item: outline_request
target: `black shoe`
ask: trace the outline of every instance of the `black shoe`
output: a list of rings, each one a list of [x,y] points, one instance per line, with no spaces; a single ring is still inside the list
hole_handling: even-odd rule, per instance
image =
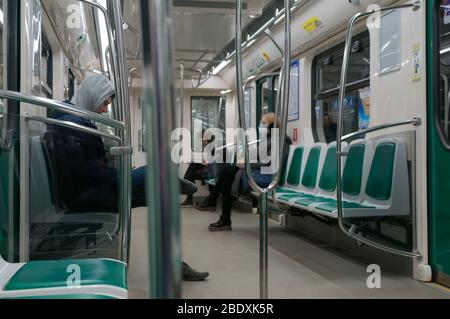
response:
[[[195,184],[183,179],[180,179],[180,185],[181,195],[192,195],[196,193],[198,189],[196,185]]]
[[[212,224],[209,226],[209,230],[213,232],[218,231],[232,231],[232,226],[231,222],[226,222],[221,219],[216,223]]]
[[[216,203],[215,203],[208,197],[202,202],[198,203],[194,203],[194,207],[198,210],[203,211],[216,211]]]
[[[182,203],[181,204],[180,206],[183,207],[192,207],[193,205],[193,198],[191,196],[187,196],[189,197]]]
[[[186,281],[202,281],[208,278],[209,277],[209,273],[207,272],[199,272],[195,270],[185,263],[183,261],[182,270],[183,280]]]

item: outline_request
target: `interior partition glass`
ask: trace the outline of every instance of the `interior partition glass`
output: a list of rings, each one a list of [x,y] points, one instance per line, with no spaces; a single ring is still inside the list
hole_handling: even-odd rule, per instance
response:
[[[22,119],[26,124],[28,137],[22,137],[21,143],[29,143],[29,231],[28,235],[30,260],[50,260],[72,258],[119,258],[120,236],[118,205],[119,175],[116,167],[119,158],[111,155],[109,150],[120,145],[118,141],[80,130],[58,125],[44,124],[40,119]],[[64,116],[60,120],[70,121],[70,116]]]

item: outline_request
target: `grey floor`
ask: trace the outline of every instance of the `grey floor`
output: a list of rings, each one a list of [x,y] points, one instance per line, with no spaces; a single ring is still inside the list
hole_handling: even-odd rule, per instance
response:
[[[448,289],[432,284],[420,283],[407,276],[391,272],[382,272],[381,289],[368,289],[366,283],[368,275],[366,265],[328,247],[317,246],[305,236],[300,236],[273,223],[270,226],[270,248],[269,252],[270,268],[269,278],[270,297],[275,299],[344,298],[450,298],[450,293]],[[249,214],[237,213],[233,214],[233,232],[210,233],[207,228],[208,224],[216,221],[219,216],[215,213],[198,212],[194,209],[183,209],[182,218],[183,259],[196,269],[212,273],[208,281],[193,283],[183,283],[183,299],[242,299],[259,297],[259,261],[258,216]],[[146,210],[136,210],[133,215],[133,234],[129,282],[130,298],[148,298],[148,262],[146,241]]]

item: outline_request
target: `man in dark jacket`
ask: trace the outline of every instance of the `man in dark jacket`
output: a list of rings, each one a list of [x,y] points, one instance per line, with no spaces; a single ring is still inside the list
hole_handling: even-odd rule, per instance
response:
[[[56,125],[49,125],[49,130],[46,134],[47,143],[54,148],[53,159],[55,166],[55,174],[61,188],[59,192],[61,199],[66,206],[84,207],[88,209],[102,207],[106,209],[113,209],[117,207],[118,189],[118,178],[116,169],[108,165],[104,143],[101,137],[77,130]],[[90,75],[81,85],[72,99],[69,103],[98,114],[106,113],[115,96],[115,91],[111,82],[104,75]],[[132,208],[146,207],[146,166],[132,171]],[[60,121],[71,122],[78,125],[97,130],[97,126],[91,121],[67,113],[55,112],[52,117]],[[195,281],[204,280],[210,275],[206,272],[197,272],[183,262],[183,280]],[[181,181],[181,192],[188,195],[196,191],[196,187],[189,182]]]
[[[202,211],[216,211],[217,200],[222,194],[222,214],[218,222],[210,225],[209,228],[210,231],[232,231],[232,226],[231,219],[232,203],[233,199],[238,197],[236,189],[240,189],[245,193],[249,192],[248,182],[243,163],[239,163],[235,166],[227,166],[222,172],[215,189],[203,202],[194,204],[194,207]],[[252,172],[255,182],[262,188],[268,187],[272,183],[273,175],[268,174],[264,174],[262,168],[271,166],[271,162],[267,163],[262,163],[258,157],[258,163],[252,164]],[[274,127],[275,119],[275,113],[268,113],[262,117],[261,124],[261,131],[267,130],[267,154],[270,158],[272,152],[271,145],[271,131]],[[285,143],[283,158],[281,163],[286,163],[289,155],[289,146],[293,143],[287,136]]]

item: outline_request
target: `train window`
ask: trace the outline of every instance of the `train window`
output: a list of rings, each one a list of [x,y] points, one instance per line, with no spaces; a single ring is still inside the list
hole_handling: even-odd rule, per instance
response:
[[[219,112],[220,97],[191,97],[191,121],[192,143],[193,150],[197,152],[202,152],[202,150],[196,149],[194,142],[195,137],[199,137],[204,129],[217,128],[225,132],[226,128],[225,121],[225,108],[220,108],[220,115]]]
[[[276,81],[274,77],[267,77],[258,82],[257,85],[258,90],[257,91],[257,115],[258,121],[263,115],[274,111],[274,101],[276,101],[276,97],[275,84]]]
[[[343,59],[344,47],[344,43],[318,56],[314,59],[312,77],[313,75],[313,105],[314,109],[312,122],[316,141],[329,143],[336,140],[338,102],[340,79]],[[370,42],[369,33],[366,32],[358,36],[355,36],[348,68],[348,78],[347,95],[345,100],[344,131],[345,134],[357,131],[361,129],[367,128],[370,116]]]
[[[43,94],[45,94],[47,98],[52,98],[53,94],[53,55],[51,47],[48,41],[44,35],[42,35],[41,59],[41,85]]]
[[[438,121],[446,143],[450,145],[450,90],[449,86],[450,72],[450,29],[449,8],[442,6],[440,8],[441,17],[439,37],[440,39],[440,63],[439,67],[440,73],[440,99],[439,108],[437,114]]]

